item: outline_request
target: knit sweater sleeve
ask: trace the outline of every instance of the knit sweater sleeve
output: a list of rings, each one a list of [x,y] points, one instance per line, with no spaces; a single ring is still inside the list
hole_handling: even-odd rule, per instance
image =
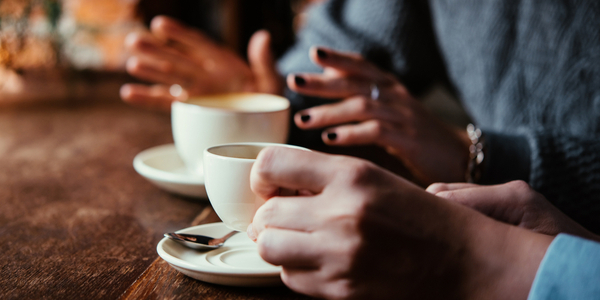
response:
[[[321,70],[309,60],[308,49],[312,46],[323,46],[339,50],[359,53],[380,68],[394,74],[414,93],[422,92],[438,77],[446,76],[445,67],[438,49],[432,25],[429,7],[427,1],[413,0],[375,1],[353,0],[331,0],[309,8],[307,21],[299,33],[295,44],[279,61],[279,69],[282,74],[298,72],[315,72]]]
[[[600,233],[600,136],[595,135],[587,136],[579,136],[551,130],[523,131],[519,134],[506,134],[490,131],[486,131],[486,142],[489,150],[482,180],[486,183],[501,183],[511,180],[522,179],[528,181],[533,188],[542,194],[557,207],[576,221],[595,233]],[[530,166],[528,169],[521,166]]]
[[[278,70],[284,77],[291,73],[318,72],[323,71],[311,61],[308,56],[310,47],[315,46],[327,47],[340,51],[360,53],[366,59],[380,68],[393,74],[415,95],[425,92],[432,83],[447,81],[445,67],[438,49],[433,31],[428,1],[408,0],[366,1],[362,0],[331,0],[313,6],[308,10],[307,20],[298,34],[295,43],[278,62]],[[302,96],[287,90],[286,95],[291,101],[293,113],[302,109],[326,103],[328,100]],[[293,123],[290,142],[310,146],[321,142],[320,132],[310,132],[300,131]]]

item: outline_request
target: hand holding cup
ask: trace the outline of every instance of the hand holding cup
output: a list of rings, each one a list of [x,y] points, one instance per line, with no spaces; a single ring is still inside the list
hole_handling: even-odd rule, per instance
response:
[[[257,209],[265,203],[264,199],[255,195],[250,186],[250,174],[254,163],[261,150],[267,147],[280,147],[307,150],[303,148],[289,145],[268,143],[239,143],[214,146],[204,150],[204,171],[207,194],[213,208],[221,220],[232,229],[245,232],[252,220]]]

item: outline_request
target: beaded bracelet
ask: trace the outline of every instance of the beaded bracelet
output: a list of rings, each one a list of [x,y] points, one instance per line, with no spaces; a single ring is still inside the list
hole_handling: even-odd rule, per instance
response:
[[[484,138],[481,130],[473,124],[468,124],[467,128],[467,132],[468,136],[471,141],[471,145],[469,147],[469,160],[466,175],[466,182],[475,183],[479,181],[481,177],[482,173],[482,165],[484,158]]]

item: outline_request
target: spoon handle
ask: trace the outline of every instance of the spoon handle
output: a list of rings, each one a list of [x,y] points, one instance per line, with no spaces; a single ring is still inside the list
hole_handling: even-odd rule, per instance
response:
[[[234,231],[236,230],[232,231],[226,235],[222,237],[217,239],[213,239],[208,241],[208,245],[216,245],[224,243],[224,242],[232,236],[240,232],[238,231]]]

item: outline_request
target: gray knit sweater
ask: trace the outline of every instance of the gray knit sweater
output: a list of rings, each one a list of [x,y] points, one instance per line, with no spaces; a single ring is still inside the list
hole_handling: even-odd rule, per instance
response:
[[[453,90],[477,125],[485,130],[487,145],[483,183],[500,183],[517,179],[526,180],[535,189],[543,194],[561,210],[592,231],[600,234],[600,2],[596,0],[565,1],[553,0],[458,1],[444,0],[332,0],[311,9],[307,25],[300,34],[296,44],[282,59],[279,66],[282,73],[321,71],[308,60],[308,48],[313,45],[322,45],[341,50],[359,52],[382,68],[392,72],[415,94],[419,94],[435,82],[442,82]],[[290,94],[293,104],[297,107],[315,106],[320,101]],[[306,135],[305,139],[319,140],[319,136]]]

